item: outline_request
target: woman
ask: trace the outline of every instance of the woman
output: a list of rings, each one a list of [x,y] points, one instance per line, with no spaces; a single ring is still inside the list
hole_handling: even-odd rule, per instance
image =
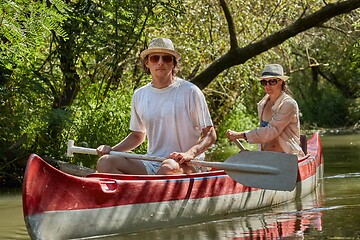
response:
[[[296,154],[300,159],[305,155],[300,146],[300,132],[299,109],[296,101],[290,96],[290,92],[286,83],[289,77],[284,75],[282,66],[278,64],[270,64],[265,66],[265,67],[260,78],[260,82],[264,88],[266,94],[262,100],[258,103],[258,114],[260,122],[260,127],[255,129],[242,132],[227,130],[226,136],[229,140],[234,141],[237,139],[244,139],[252,144],[256,143],[260,144],[260,150],[265,151],[286,152],[284,153]]]

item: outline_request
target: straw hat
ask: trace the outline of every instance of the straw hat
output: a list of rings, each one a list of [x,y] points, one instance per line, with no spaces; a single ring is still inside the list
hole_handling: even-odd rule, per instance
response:
[[[148,55],[152,53],[166,53],[174,56],[178,62],[181,58],[181,55],[176,51],[175,50],[173,43],[170,39],[166,38],[154,38],[150,43],[148,49],[145,50],[141,52],[140,56],[142,60]]]
[[[277,64],[269,64],[265,66],[264,70],[263,70],[261,75],[260,80],[267,78],[278,78],[283,80],[286,81],[289,77],[284,75],[283,68],[281,65]]]

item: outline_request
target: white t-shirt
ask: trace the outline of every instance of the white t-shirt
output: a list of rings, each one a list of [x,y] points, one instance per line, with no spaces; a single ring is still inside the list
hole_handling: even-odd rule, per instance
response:
[[[153,88],[151,82],[135,91],[132,100],[132,105],[130,126],[130,130],[146,133],[148,140],[148,154],[153,156],[166,157],[173,152],[185,152],[195,145],[199,140],[203,128],[213,125],[205,98],[200,89],[195,85],[180,78],[176,78],[174,83],[166,88],[161,89]]]

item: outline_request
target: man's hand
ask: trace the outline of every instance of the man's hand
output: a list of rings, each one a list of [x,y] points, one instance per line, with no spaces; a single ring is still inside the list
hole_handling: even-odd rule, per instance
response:
[[[185,162],[185,164],[190,161],[194,159],[195,156],[192,154],[185,152],[187,153],[172,152],[174,153],[171,153],[168,157],[168,158],[173,159],[179,163],[180,164],[184,164]]]
[[[108,145],[100,145],[96,150],[98,155],[101,156],[111,153],[109,152],[112,151],[112,147]]]

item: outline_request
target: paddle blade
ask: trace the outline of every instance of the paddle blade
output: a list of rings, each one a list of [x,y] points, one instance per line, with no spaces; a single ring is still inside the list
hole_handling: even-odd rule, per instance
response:
[[[288,191],[292,191],[296,186],[298,171],[298,160],[296,155],[290,154],[266,151],[241,151],[241,152],[228,158],[225,163],[237,165],[248,166],[248,171],[245,167],[243,170],[225,170],[230,177],[244,185],[252,187],[275,190]]]

